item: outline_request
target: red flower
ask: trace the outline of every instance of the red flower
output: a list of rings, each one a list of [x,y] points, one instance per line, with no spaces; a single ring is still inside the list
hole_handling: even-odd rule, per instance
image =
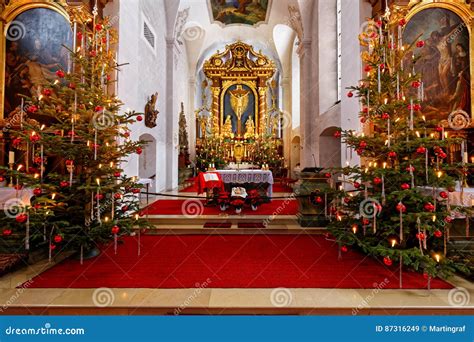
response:
[[[383,260],[385,265],[390,266],[393,264],[392,259],[391,261],[390,257],[384,257],[384,259]]]
[[[245,203],[244,200],[243,200],[239,198],[240,199],[235,199],[231,201],[231,205],[237,208],[241,208],[244,204]]]
[[[421,40],[417,42],[416,45],[419,49],[420,48],[424,47],[425,43],[423,40]]]
[[[61,70],[57,70],[59,71],[56,71],[56,76],[60,78],[64,78],[65,77],[65,73]]]
[[[63,239],[61,235],[57,235],[55,236],[54,237],[54,242],[56,243],[60,243]]]
[[[120,227],[116,225],[114,226],[113,226],[111,230],[112,234],[114,234],[114,235],[119,233],[120,229]]]

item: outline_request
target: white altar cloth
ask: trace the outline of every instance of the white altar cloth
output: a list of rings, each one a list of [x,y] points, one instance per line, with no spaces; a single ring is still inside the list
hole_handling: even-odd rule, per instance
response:
[[[272,195],[272,185],[274,184],[273,173],[269,170],[216,170],[215,172],[219,173],[224,183],[242,184],[249,183],[253,183],[257,184],[264,183],[270,184],[269,185],[267,193],[270,198]]]

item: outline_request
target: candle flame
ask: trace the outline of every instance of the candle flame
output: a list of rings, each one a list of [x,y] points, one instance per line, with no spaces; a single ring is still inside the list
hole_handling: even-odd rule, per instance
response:
[[[393,248],[396,244],[397,243],[396,239],[392,239],[391,242],[391,247]]]
[[[434,256],[437,262],[439,263],[440,262],[440,258],[441,258],[439,254],[435,254]]]

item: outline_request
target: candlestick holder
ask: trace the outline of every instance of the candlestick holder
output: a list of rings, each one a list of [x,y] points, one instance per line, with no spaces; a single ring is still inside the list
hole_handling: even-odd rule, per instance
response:
[[[13,171],[14,163],[9,163],[9,167],[11,171],[10,180],[9,185],[8,183],[8,187],[14,187],[13,182]]]

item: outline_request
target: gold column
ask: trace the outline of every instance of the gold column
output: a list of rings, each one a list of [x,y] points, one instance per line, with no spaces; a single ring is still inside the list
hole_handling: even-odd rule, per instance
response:
[[[220,134],[220,128],[219,119],[220,121],[219,114],[220,113],[219,106],[219,101],[220,87],[216,86],[211,87],[212,91],[212,134]]]
[[[264,132],[267,126],[267,103],[266,96],[267,92],[267,88],[266,86],[264,87],[260,87],[258,88],[259,100],[259,114],[260,122],[258,131],[261,135]]]

